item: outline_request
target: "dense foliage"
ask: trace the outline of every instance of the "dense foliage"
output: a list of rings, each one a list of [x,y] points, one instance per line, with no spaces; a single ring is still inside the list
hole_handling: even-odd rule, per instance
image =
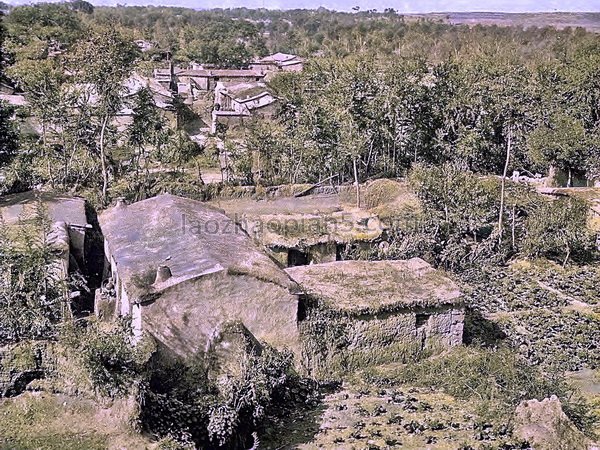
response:
[[[253,445],[251,434],[266,417],[268,410],[283,400],[298,379],[292,370],[292,358],[290,353],[281,353],[266,345],[259,354],[248,354],[236,363],[239,368],[235,375],[223,377],[213,380],[208,378],[204,361],[185,364],[179,361],[164,360],[155,358],[148,385],[144,392],[144,401],[141,418],[142,424],[150,431],[160,436],[171,436],[180,441],[190,439],[199,445],[204,445],[214,448],[239,448]]]
[[[67,315],[68,306],[65,301],[66,281],[60,275],[59,263],[53,250],[46,240],[45,234],[49,231],[49,224],[42,207],[38,205],[38,210],[31,222],[12,231],[0,221],[0,343],[17,342],[28,339],[43,339],[55,336],[57,323]]]
[[[0,171],[14,156],[17,149],[17,132],[11,119],[14,110],[2,101],[0,101]],[[0,82],[4,81],[5,53],[3,48],[6,35],[6,31],[1,20],[2,20],[2,13],[0,13]],[[0,187],[0,193],[2,190]]]
[[[281,99],[281,109],[271,124],[262,122],[245,130],[243,147],[234,135],[230,147],[240,181],[265,183],[317,181],[336,174],[346,180],[404,174],[415,163],[451,163],[477,173],[502,173],[505,165],[509,174],[514,170],[543,173],[551,167],[570,173],[592,177],[599,171],[598,129],[600,118],[597,95],[600,66],[598,36],[579,29],[464,27],[406,18],[389,9],[384,12],[337,13],[324,10],[311,11],[223,10],[197,11],[180,8],[149,7],[87,8],[85,2],[14,7],[6,20],[9,33],[7,47],[14,63],[13,76],[29,92],[34,85],[43,87],[40,98],[56,98],[54,85],[61,85],[62,61],[86,58],[86,65],[75,64],[70,71],[94,67],[88,74],[114,89],[118,80],[100,68],[105,61],[114,59],[114,75],[126,76],[130,53],[114,36],[149,40],[159,46],[137,58],[139,68],[167,53],[177,62],[194,61],[218,67],[243,67],[255,57],[276,51],[294,52],[309,59],[303,72],[282,74],[270,82]],[[101,134],[103,119],[118,103],[109,102],[103,90],[98,110],[78,115],[92,124],[84,138],[74,140],[66,130],[61,132],[63,141],[86,148],[92,160],[99,157],[102,168],[102,198],[106,197],[108,188],[103,186],[120,176],[110,156],[121,143]],[[65,108],[52,113],[47,105],[35,114],[50,121],[65,116]],[[89,184],[89,170],[68,180],[69,185]],[[43,174],[36,173],[29,182],[53,180],[51,167]],[[94,48],[83,51],[88,36],[94,36]],[[112,33],[112,49],[100,44]],[[80,84],[91,80],[90,76],[72,80]],[[139,179],[139,171],[122,175]],[[43,148],[42,155],[52,153],[52,148]],[[133,190],[137,180],[126,180]],[[247,149],[258,156],[249,160]],[[74,155],[64,149],[59,155]]]

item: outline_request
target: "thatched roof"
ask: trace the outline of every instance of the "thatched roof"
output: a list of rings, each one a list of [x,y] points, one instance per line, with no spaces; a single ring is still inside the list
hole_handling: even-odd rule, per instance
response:
[[[441,272],[436,270],[420,258],[414,258],[409,260],[395,261],[345,261],[293,267],[286,269],[291,278],[299,285],[304,293],[329,308],[337,311],[354,314],[370,314],[416,307],[426,308],[462,304],[462,295],[456,284]]]
[[[295,55],[278,52],[273,54],[269,55],[257,60],[256,63],[280,63],[289,62],[293,61],[300,62],[300,59]]]
[[[217,272],[225,271],[232,274],[243,274],[287,287],[291,285],[289,278],[251,241],[243,230],[229,219],[222,211],[201,202],[168,194],[164,194],[134,204],[116,206],[100,214],[99,221],[110,250],[117,264],[119,275],[133,301],[143,301],[174,285]],[[157,268],[162,265],[169,266],[172,277],[164,283],[154,284]]]
[[[182,77],[189,76],[187,77],[212,78],[219,78],[217,77],[232,78],[236,77],[245,78],[263,78],[264,74],[258,71],[243,69],[201,69],[197,70],[189,69],[181,69],[175,72],[177,76]]]

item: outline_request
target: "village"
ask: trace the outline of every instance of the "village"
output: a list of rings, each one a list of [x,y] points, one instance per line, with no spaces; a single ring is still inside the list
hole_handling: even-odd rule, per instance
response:
[[[600,428],[600,295],[600,184],[594,126],[560,112],[526,134],[514,122],[529,106],[496,114],[495,122],[475,137],[474,125],[439,126],[427,139],[414,117],[428,113],[425,129],[442,120],[418,102],[445,87],[444,66],[433,63],[402,67],[348,59],[338,64],[320,48],[296,52],[272,45],[241,61],[182,58],[184,48],[112,29],[71,41],[47,37],[42,57],[30,56],[38,42],[24,43],[17,8],[6,15],[11,62],[0,78],[1,118],[20,143],[14,148],[0,139],[0,413],[0,448],[44,449],[349,448],[596,450]],[[268,41],[265,21],[224,17],[234,25],[256,26]],[[393,114],[378,116],[388,95],[399,101]],[[469,114],[448,107],[462,121],[483,105],[473,102]],[[228,44],[251,48],[247,35]],[[31,82],[30,61],[42,68]],[[389,122],[395,127],[392,133],[376,128]],[[481,124],[492,115],[483,112],[474,122]],[[396,82],[403,88],[388,94]]]

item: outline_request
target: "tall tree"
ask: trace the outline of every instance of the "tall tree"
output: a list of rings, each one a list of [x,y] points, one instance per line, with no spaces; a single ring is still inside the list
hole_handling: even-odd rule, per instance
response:
[[[0,169],[8,163],[15,155],[17,148],[17,133],[12,120],[13,111],[7,104],[0,100]],[[2,21],[2,15],[0,12],[0,82],[4,76],[5,56],[3,52],[3,46],[5,38],[5,30]]]
[[[106,203],[109,178],[107,135],[111,123],[123,106],[124,82],[131,72],[135,60],[139,53],[137,47],[129,40],[125,38],[113,28],[93,30],[88,39],[77,43],[69,59],[70,67],[76,78],[82,85],[88,96],[98,122],[99,134],[99,146],[102,175],[102,201]]]
[[[541,169],[552,167],[568,172],[567,186],[572,186],[573,171],[584,171],[588,165],[588,160],[591,154],[592,142],[580,120],[561,114],[551,118],[549,122],[538,127],[528,136],[528,145],[529,155],[533,162]]]

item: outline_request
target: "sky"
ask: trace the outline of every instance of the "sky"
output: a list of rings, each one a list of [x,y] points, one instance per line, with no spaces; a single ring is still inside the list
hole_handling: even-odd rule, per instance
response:
[[[321,6],[331,9],[342,11],[349,11],[352,7],[359,6],[362,10],[375,9],[382,11],[386,8],[394,8],[400,13],[451,12],[485,11],[508,12],[550,12],[559,11],[588,12],[600,12],[600,0],[482,0],[478,1],[460,0],[91,0],[87,0],[94,4],[109,5],[125,4],[130,5],[151,5],[180,6],[198,9],[213,8],[226,8],[243,7],[254,8],[287,9],[299,8],[314,9]],[[14,0],[8,2],[15,4],[30,3],[32,0]]]

